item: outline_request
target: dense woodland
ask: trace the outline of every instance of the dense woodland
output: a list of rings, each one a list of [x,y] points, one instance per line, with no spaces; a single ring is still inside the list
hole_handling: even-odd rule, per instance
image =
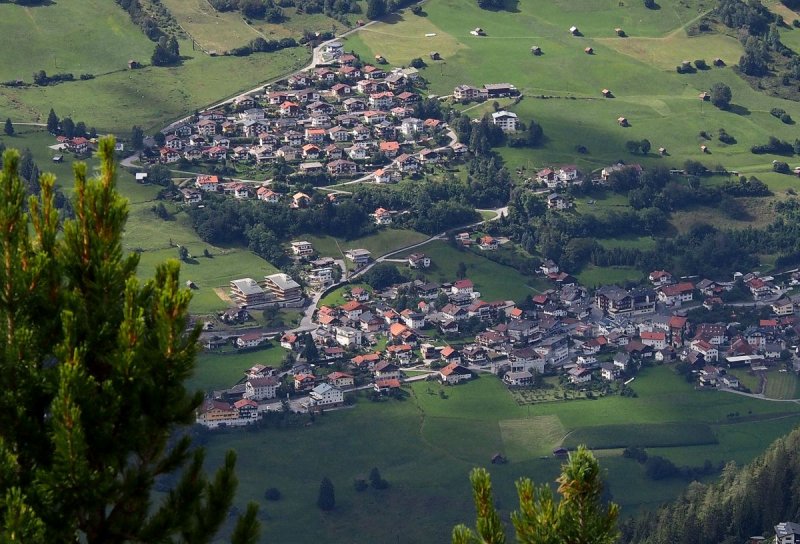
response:
[[[623,524],[622,529],[622,542],[645,544],[699,544],[704,543],[739,544],[754,535],[773,536],[775,525],[780,522],[800,520],[800,428],[769,446],[764,454],[740,470],[732,463],[725,467],[719,481],[711,485],[694,482],[680,498],[654,512],[647,512]]]

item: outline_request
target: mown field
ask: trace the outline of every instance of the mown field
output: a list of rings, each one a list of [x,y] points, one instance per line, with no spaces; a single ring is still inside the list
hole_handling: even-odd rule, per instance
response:
[[[646,436],[653,445],[659,435],[667,436],[672,447],[647,448],[680,464],[701,465],[705,460],[745,462],[761,451],[766,443],[800,423],[800,407],[760,401],[720,392],[698,392],[667,367],[647,368],[633,384],[639,398],[614,397],[519,407],[496,378],[486,376],[455,388],[422,381],[407,388],[411,395],[405,400],[375,404],[361,398],[353,409],[325,414],[311,426],[284,430],[240,431],[208,437],[209,464],[219,465],[227,448],[239,451],[238,472],[242,476],[237,501],[240,508],[250,499],[261,503],[264,541],[384,542],[398,539],[409,542],[446,541],[453,524],[474,519],[467,476],[473,466],[485,466],[491,471],[499,508],[505,515],[516,506],[513,481],[523,475],[540,482],[553,481],[561,462],[552,458],[551,450],[573,436],[599,437],[612,426],[616,445],[629,445]],[[598,450],[614,499],[621,504],[624,516],[674,497],[688,483],[682,480],[650,481],[636,462],[621,458],[619,450]],[[313,506],[321,477],[330,476],[336,489],[337,510],[325,515]],[[392,485],[387,491],[354,492],[352,479],[366,476],[374,465]],[[284,498],[277,502],[263,501],[264,489],[278,486]],[[507,465],[490,465],[490,457],[499,451],[510,459]],[[726,415],[738,411],[743,418],[733,421]],[[253,358],[239,365],[242,370],[257,360]]]
[[[171,68],[146,67],[135,71],[126,70],[129,58],[149,64],[154,45],[115,3],[96,0],[78,2],[55,2],[37,7],[26,8],[12,3],[0,3],[0,43],[8,53],[0,67],[0,82],[18,78],[31,83],[33,72],[42,69],[49,74],[71,72],[77,78],[84,73],[94,74],[96,79],[64,83],[54,86],[22,88],[0,87],[0,114],[17,122],[44,122],[51,107],[62,117],[71,116],[74,121],[82,121],[102,132],[128,133],[134,124],[151,131],[204,106],[252,88],[264,81],[285,73],[306,63],[310,55],[303,46],[271,54],[259,54],[246,57],[211,57],[199,50],[193,51],[191,41],[181,40],[182,65]]]

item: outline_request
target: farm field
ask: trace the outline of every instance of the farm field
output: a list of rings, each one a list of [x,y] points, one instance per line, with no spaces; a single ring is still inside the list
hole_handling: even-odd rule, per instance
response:
[[[361,283],[356,283],[341,287],[340,287],[332,291],[319,300],[318,306],[338,306],[343,304],[346,302],[345,293],[355,287],[360,287],[371,292],[373,290],[367,284]]]
[[[242,478],[236,504],[241,508],[250,499],[262,504],[263,542],[285,540],[339,542],[386,541],[386,527],[396,527],[404,540],[416,542],[445,541],[453,525],[474,519],[467,476],[472,466],[485,466],[491,471],[500,511],[506,515],[516,504],[513,481],[523,475],[540,482],[552,481],[561,464],[549,453],[573,432],[597,436],[612,424],[616,437],[666,435],[673,447],[647,448],[649,452],[667,457],[679,464],[701,465],[706,458],[715,463],[731,459],[742,463],[759,453],[768,442],[800,423],[800,406],[765,402],[713,391],[699,393],[667,367],[646,368],[633,384],[639,398],[614,397],[519,407],[496,378],[485,376],[461,386],[445,387],[429,382],[418,382],[406,388],[411,394],[406,400],[372,404],[361,397],[353,409],[327,413],[309,427],[209,435],[207,444],[209,464],[218,465],[228,447],[240,452],[237,471],[254,477]],[[612,495],[623,507],[623,517],[676,496],[688,482],[681,480],[650,481],[636,462],[621,458],[619,449],[597,451],[608,474]],[[313,506],[321,477],[330,476],[336,489],[337,507],[333,514],[323,515]],[[354,492],[352,479],[366,476],[375,465],[392,486],[385,491]],[[264,489],[277,486],[285,497],[276,503],[263,501]],[[490,465],[489,458],[499,451],[509,458],[507,465]],[[725,417],[736,410],[743,416],[739,422]],[[678,422],[689,419],[685,433]],[[242,361],[240,373],[248,364]]]
[[[384,228],[374,234],[351,240],[340,239],[329,236],[305,236],[306,240],[312,243],[314,248],[320,255],[340,259],[344,259],[344,252],[350,249],[362,248],[371,251],[373,259],[392,251],[426,240],[429,236],[412,230],[402,229]]]
[[[775,371],[768,374],[766,380],[766,386],[764,394],[769,398],[782,399],[795,399],[800,398],[800,381],[795,373],[789,372],[781,372]]]
[[[169,68],[146,67],[131,71],[126,68],[129,59],[149,64],[154,45],[130,19],[127,13],[112,2],[89,0],[79,2],[55,2],[35,7],[25,7],[10,3],[0,3],[0,34],[9,51],[25,42],[25,55],[7,55],[0,67],[0,81],[19,79],[31,83],[33,71],[44,70],[49,74],[71,72],[76,78],[85,73],[96,75],[95,79],[63,83],[53,86],[24,88],[0,87],[0,113],[16,122],[44,122],[51,107],[62,117],[67,116],[97,128],[100,133],[109,132],[126,135],[135,124],[151,132],[168,122],[209,104],[252,88],[262,82],[296,68],[307,62],[310,53],[302,46],[271,54],[258,54],[247,57],[211,57],[199,50],[193,51],[191,41],[180,39],[180,50],[184,60],[181,66]]]
[[[610,283],[623,284],[627,282],[637,282],[642,279],[642,272],[632,267],[619,266],[607,267],[603,267],[592,265],[588,265],[576,276],[581,284],[588,287],[594,287]]]
[[[515,269],[495,262],[469,251],[456,249],[441,241],[434,241],[417,250],[401,253],[394,257],[402,258],[415,251],[422,251],[431,258],[431,265],[429,269],[416,271],[422,273],[431,281],[440,283],[456,281],[459,263],[463,262],[466,266],[466,277],[473,281],[483,300],[522,300],[529,294],[533,295],[548,288],[543,280],[523,275]]]

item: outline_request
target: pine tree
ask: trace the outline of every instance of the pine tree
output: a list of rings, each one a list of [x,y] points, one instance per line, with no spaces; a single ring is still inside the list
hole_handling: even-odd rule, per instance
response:
[[[134,125],[131,130],[131,143],[134,149],[139,150],[143,148],[144,144],[144,133],[141,127]]]
[[[9,136],[13,136],[14,134],[14,128],[12,122],[10,118],[7,118],[5,122],[4,130],[5,134]]]
[[[557,503],[550,487],[546,485],[536,488],[530,479],[524,478],[517,482],[520,509],[511,515],[518,542],[524,544],[557,544],[566,542],[572,544],[611,544],[618,538],[617,521],[619,512],[617,504],[604,505],[601,498],[603,486],[599,463],[587,449],[581,446],[562,467],[562,475],[556,480],[559,484],[558,491],[562,498]],[[470,476],[477,513],[476,532],[463,525],[455,527],[452,534],[452,544],[506,544],[505,531],[493,501],[491,480],[487,471],[481,468],[473,470]]]
[[[47,122],[47,129],[49,133],[53,134],[57,134],[59,129],[59,118],[51,107],[48,117]]]
[[[335,492],[334,487],[331,481],[328,477],[324,477],[321,481],[319,491],[317,502],[318,508],[324,511],[332,511],[335,507]]]
[[[366,15],[369,19],[373,20],[378,19],[384,16],[386,12],[386,0],[369,0]]]
[[[41,195],[25,202],[24,187],[18,172],[19,153],[7,150],[0,182],[0,249],[5,263],[0,272],[0,484],[0,542],[174,542],[209,542],[228,517],[237,482],[234,472],[235,454],[230,451],[212,481],[203,472],[203,448],[192,449],[190,437],[173,436],[178,427],[192,422],[203,395],[189,393],[182,384],[195,367],[198,332],[185,333],[190,292],[180,287],[178,262],[172,260],[157,267],[155,277],[141,284],[136,277],[139,254],[124,254],[121,239],[129,207],[115,189],[114,139],[100,140],[101,175],[87,180],[87,165],[75,164],[75,219],[60,223],[54,204],[55,177],[41,175]],[[253,543],[258,532],[257,507],[251,504],[238,523],[231,540],[237,543]],[[154,479],[168,474],[178,477],[174,488],[160,503],[151,503]]]

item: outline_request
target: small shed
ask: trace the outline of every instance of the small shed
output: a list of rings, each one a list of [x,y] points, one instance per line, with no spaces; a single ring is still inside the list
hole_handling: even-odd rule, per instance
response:
[[[580,35],[580,32],[577,26],[572,26],[569,28],[569,32],[574,36],[576,36]]]
[[[710,100],[710,95],[709,93],[704,91],[705,92],[700,93],[699,95],[699,99],[702,101],[706,101]]]
[[[375,61],[380,64],[384,64],[386,63],[386,59],[381,55],[380,54],[376,54],[375,57]]]
[[[187,288],[192,289],[197,289],[197,285],[191,280],[186,280],[185,284]]]
[[[667,152],[666,148],[663,147],[659,147],[658,150],[659,155],[664,156],[668,155],[667,154]]]
[[[591,55],[594,53],[593,48],[591,47],[586,47],[584,50],[585,53]]]
[[[723,67],[726,65],[724,61],[720,58],[715,58],[713,61],[713,65],[717,67]]]
[[[626,37],[626,35],[625,31],[621,28],[617,27],[619,28],[615,28],[614,30],[617,36],[622,37]]]
[[[500,453],[495,453],[491,458],[491,463],[494,464],[503,464],[507,463],[507,458]]]
[[[486,34],[484,30],[480,27],[477,27],[471,31],[469,33],[475,36],[485,36]]]
[[[439,52],[433,51],[431,53],[430,51],[430,56],[431,60],[441,60],[441,56],[440,56]]]
[[[800,166],[798,166],[794,168],[794,174],[800,177]]]
[[[55,163],[62,163],[63,161],[63,155],[59,154],[52,156],[52,161]]]
[[[137,61],[132,59],[128,61],[127,65],[130,70],[141,68],[141,64]]]
[[[685,60],[681,62],[681,67],[684,69],[690,69],[692,68],[692,64],[691,61]]]
[[[531,53],[536,56],[538,56],[542,54],[542,51],[540,47],[536,45],[535,45],[531,47]]]
[[[629,125],[629,123],[626,117],[622,116],[617,119],[618,124],[622,127],[628,127]]]
[[[552,452],[554,456],[560,458],[564,458],[568,456],[568,452],[567,448],[559,447],[554,449],[553,448]]]
[[[705,145],[700,145],[701,152],[705,154],[708,153],[708,147]]]
[[[613,98],[614,95],[613,94],[609,89],[603,89],[601,92],[604,98]]]

